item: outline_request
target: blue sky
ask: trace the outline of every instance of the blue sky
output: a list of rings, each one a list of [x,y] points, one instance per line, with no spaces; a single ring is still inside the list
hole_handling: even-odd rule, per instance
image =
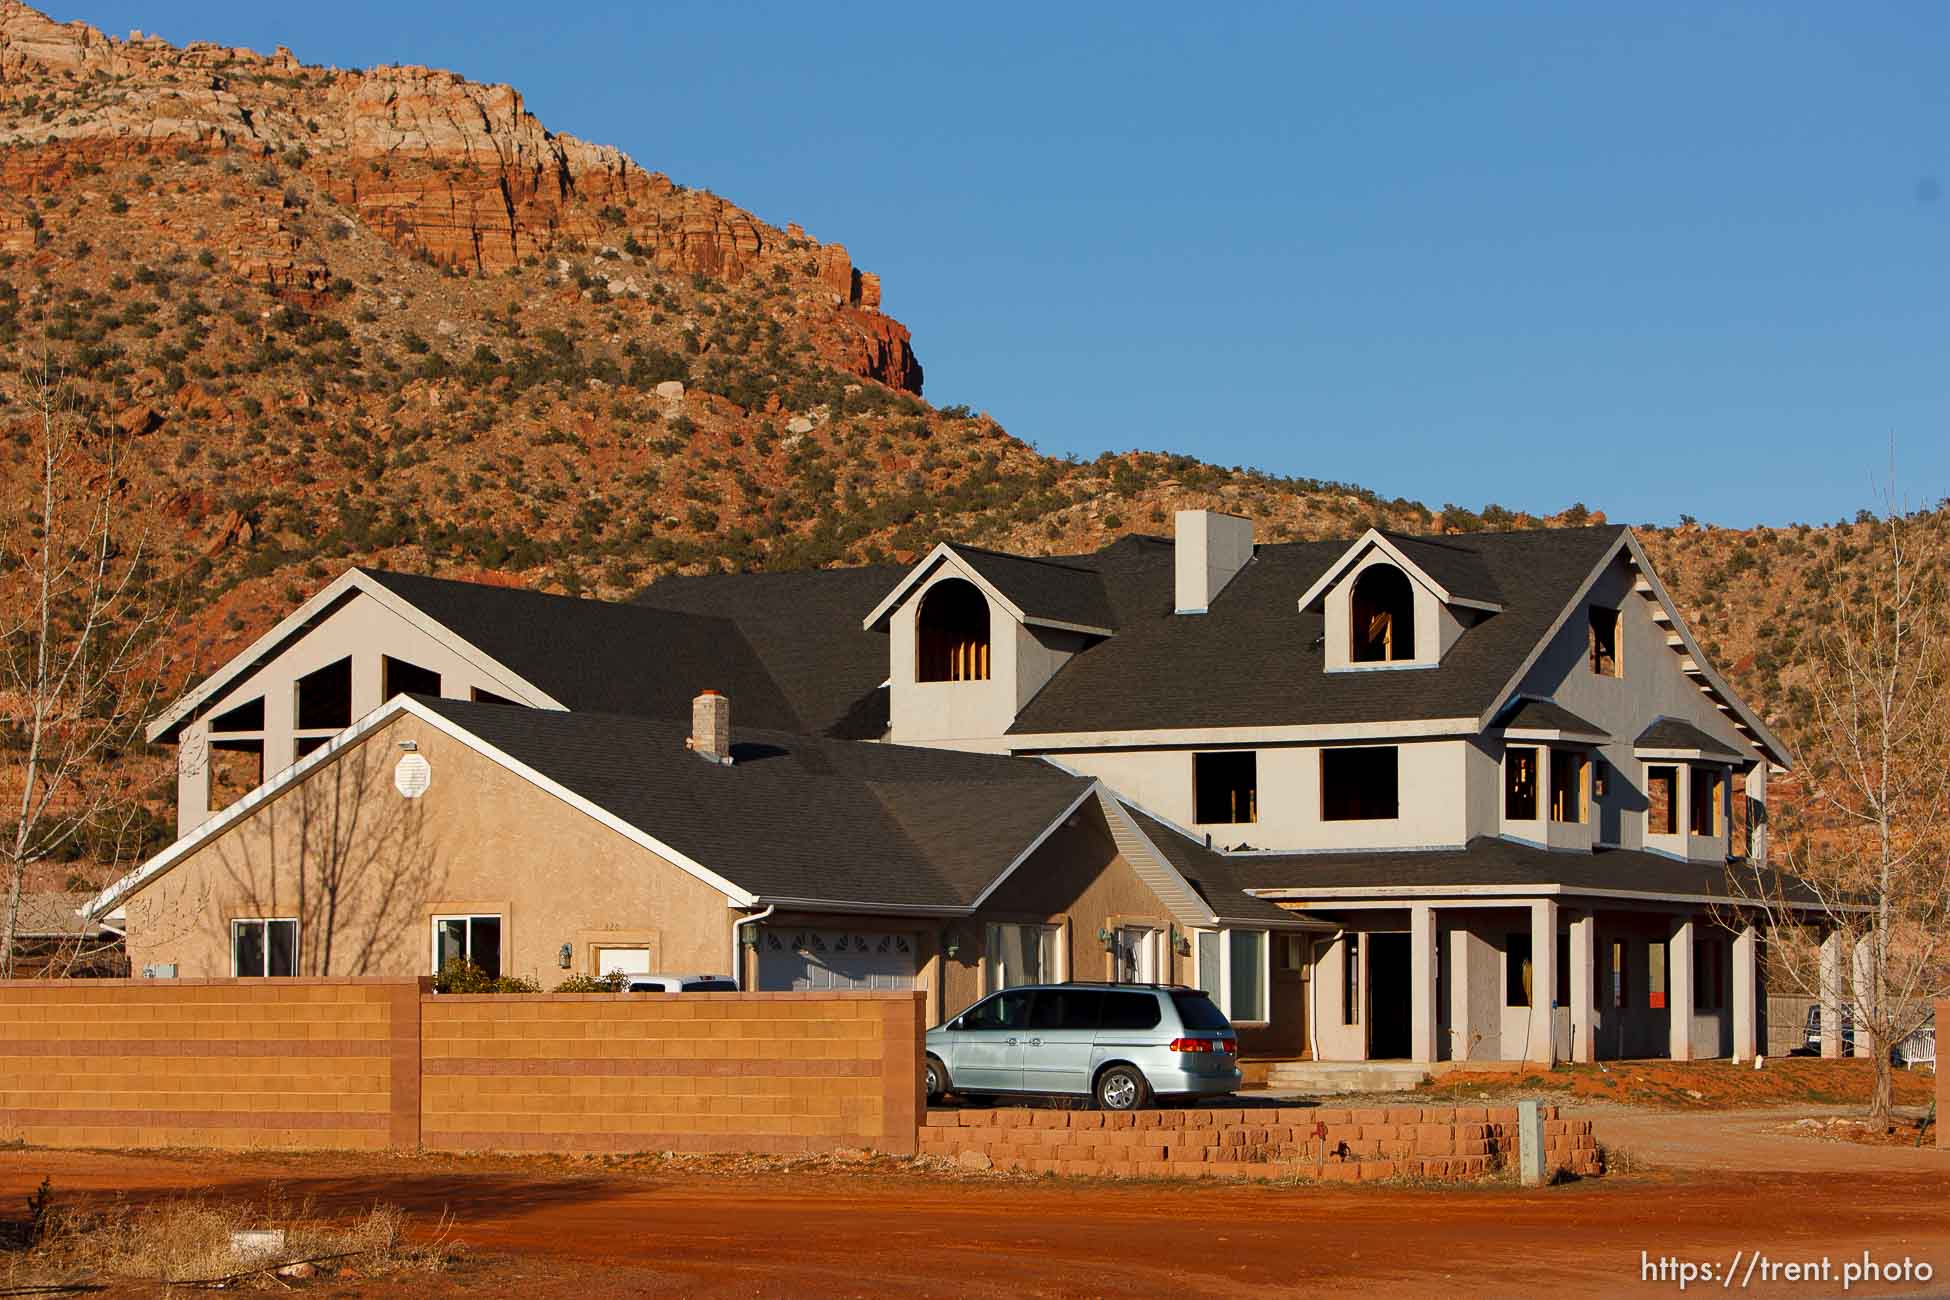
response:
[[[1149,448],[1362,485],[1427,502],[1550,510],[1581,500],[1623,522],[1823,523],[1872,504],[1894,440],[1902,493],[1914,505],[1950,496],[1950,8],[1927,3],[1763,6],[1417,4],[1278,6],[994,5],[337,3],[321,6],[94,1],[48,7],[106,29],[293,50],[314,64],[426,63],[517,86],[549,127],[622,147],[643,164],[850,249],[857,265],[883,275],[886,309],[912,327],[933,402],[971,404],[1049,453]]]

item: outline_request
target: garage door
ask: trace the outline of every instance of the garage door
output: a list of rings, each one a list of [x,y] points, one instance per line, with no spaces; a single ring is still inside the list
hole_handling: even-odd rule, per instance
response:
[[[616,972],[627,974],[649,974],[651,969],[649,948],[640,946],[621,947],[598,947],[595,951],[595,966],[597,973],[605,975]]]
[[[762,938],[759,965],[759,988],[768,991],[885,990],[913,990],[916,985],[915,947],[912,935],[903,933],[841,930],[766,930]]]

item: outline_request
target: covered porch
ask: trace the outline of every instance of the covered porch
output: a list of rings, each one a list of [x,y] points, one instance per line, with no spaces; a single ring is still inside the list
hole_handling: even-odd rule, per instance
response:
[[[1754,917],[1685,900],[1650,900],[1556,894],[1495,897],[1473,895],[1343,899],[1311,910],[1341,923],[1340,932],[1314,940],[1309,960],[1310,1056],[1319,1062],[1538,1063],[1642,1058],[1751,1060],[1765,1040],[1760,933]]]

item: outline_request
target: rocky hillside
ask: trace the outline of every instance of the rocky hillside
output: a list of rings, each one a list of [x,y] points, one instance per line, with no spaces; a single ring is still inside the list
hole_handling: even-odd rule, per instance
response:
[[[1105,455],[1091,462],[1046,458],[984,413],[927,404],[908,330],[882,310],[881,284],[840,246],[769,222],[608,149],[549,131],[524,109],[519,92],[416,66],[347,71],[306,65],[292,54],[111,36],[0,0],[0,342],[7,370],[50,348],[93,428],[126,444],[114,495],[122,532],[146,537],[155,584],[173,589],[182,656],[167,689],[217,663],[354,561],[618,598],[671,570],[824,565],[910,557],[943,536],[1032,552],[1091,548],[1124,531],[1164,532],[1173,508],[1207,503],[1255,516],[1263,539],[1350,534],[1370,523],[1420,530],[1539,523],[1501,508],[1433,510],[1345,485],[1282,478],[1154,454]],[[1750,591],[1753,567],[1730,567],[1754,546],[1685,531],[1659,539],[1660,552],[1766,705],[1778,697],[1774,644],[1744,612],[1793,599],[1789,566],[1761,561],[1782,596]],[[24,499],[32,432],[15,384],[0,415],[10,441],[0,466],[10,516]],[[118,774],[166,809],[165,756],[130,754]]]

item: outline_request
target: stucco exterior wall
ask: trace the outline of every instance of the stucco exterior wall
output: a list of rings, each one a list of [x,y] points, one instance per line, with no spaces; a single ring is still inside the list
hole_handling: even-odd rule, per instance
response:
[[[134,969],[171,962],[183,978],[231,975],[230,921],[243,917],[298,917],[300,973],[319,975],[420,975],[432,972],[431,918],[441,914],[476,913],[502,916],[502,971],[540,980],[546,988],[571,972],[593,972],[594,948],[600,945],[648,946],[652,970],[728,971],[732,914],[722,893],[417,718],[402,714],[200,848],[129,900],[129,951]],[[407,740],[430,765],[432,778],[424,795],[408,801],[393,788],[393,771]],[[561,945],[571,945],[570,969],[558,964]]]
[[[1666,645],[1666,628],[1652,619],[1654,605],[1633,590],[1636,574],[1621,556],[1606,569],[1522,681],[1520,693],[1548,698],[1608,731],[1613,739],[1598,750],[1612,772],[1609,794],[1593,808],[1598,840],[1631,848],[1655,848],[1704,861],[1720,860],[1726,853],[1727,838],[1685,835],[1689,795],[1684,762],[1677,797],[1681,835],[1646,839],[1645,763],[1633,751],[1633,740],[1661,715],[1689,722],[1741,753],[1759,757],[1681,667],[1680,656]],[[1591,672],[1588,658],[1589,610],[1594,605],[1618,609],[1622,678]],[[1757,782],[1764,797],[1765,776]]]
[[[1192,749],[1073,750],[1055,756],[1066,766],[1098,778],[1139,805],[1186,828],[1211,835],[1214,848],[1248,845],[1262,849],[1295,850],[1318,848],[1393,848],[1461,845],[1469,835],[1468,766],[1471,742],[1462,738],[1399,742],[1398,817],[1384,821],[1322,821],[1320,745],[1288,745],[1255,747],[1259,821],[1241,824],[1196,822]]]

